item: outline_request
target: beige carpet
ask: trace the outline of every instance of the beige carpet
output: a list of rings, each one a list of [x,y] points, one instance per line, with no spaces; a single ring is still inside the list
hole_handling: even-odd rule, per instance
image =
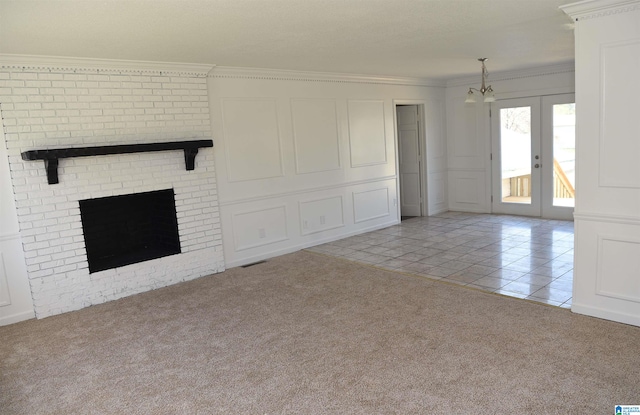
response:
[[[640,404],[640,328],[577,315],[569,311],[372,268],[308,252],[296,252],[252,267],[231,269],[223,273],[63,315],[0,327],[0,414],[388,414],[480,414],[519,413],[613,414],[615,404]]]

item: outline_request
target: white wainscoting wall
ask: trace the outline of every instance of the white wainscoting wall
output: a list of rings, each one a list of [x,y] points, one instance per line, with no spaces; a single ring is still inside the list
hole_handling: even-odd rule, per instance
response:
[[[32,299],[19,229],[13,191],[11,183],[9,165],[4,161],[8,158],[5,143],[4,131],[0,131],[0,325],[6,325],[35,317]]]
[[[582,2],[563,7],[564,11],[576,20],[576,106],[577,110],[576,173],[577,193],[575,214],[576,244],[572,311],[640,326],[640,140],[640,126],[638,122],[640,87],[637,80],[640,70],[640,1],[623,1],[599,0]]]
[[[217,67],[209,75],[209,98],[214,139],[220,208],[226,264],[230,267],[241,265],[337,239],[399,223],[395,106],[403,104],[420,104],[425,113],[424,133],[426,153],[427,215],[446,210],[446,162],[444,85],[421,80],[380,78]]]

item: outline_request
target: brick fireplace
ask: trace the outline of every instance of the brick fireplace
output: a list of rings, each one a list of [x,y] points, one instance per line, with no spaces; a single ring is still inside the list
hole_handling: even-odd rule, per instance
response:
[[[185,170],[185,158],[181,151],[107,155],[61,159],[58,166],[59,183],[49,185],[43,161],[22,161],[21,153],[29,150],[165,142],[211,138],[206,76],[210,68],[164,64],[168,69],[149,64],[122,62],[100,67],[85,64],[63,65],[3,65],[0,69],[0,107],[24,253],[36,316],[45,317],[222,271],[224,267],[214,165],[213,148],[200,149],[193,170]],[[156,191],[173,188],[179,240],[181,253],[90,273],[79,201]]]

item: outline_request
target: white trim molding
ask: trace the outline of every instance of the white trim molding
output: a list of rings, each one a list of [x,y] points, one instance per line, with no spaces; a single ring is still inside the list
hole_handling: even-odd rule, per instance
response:
[[[25,71],[74,72],[84,73],[89,72],[114,73],[131,73],[151,75],[175,75],[205,77],[216,65],[205,64],[141,61],[63,57],[31,55],[0,54],[0,69],[4,70]]]
[[[412,78],[366,75],[299,71],[272,69],[229,67],[217,66],[207,75],[212,78],[228,78],[245,79],[287,81],[322,82],[339,83],[353,83],[376,84],[404,85],[409,86],[440,87],[446,87],[445,82],[423,78]]]
[[[18,233],[0,233],[0,242],[8,241],[12,240],[16,240],[20,239],[20,234]]]
[[[246,197],[235,199],[224,200],[220,199],[219,202],[219,206],[226,206],[273,199],[279,199],[290,196],[299,195],[343,188],[351,186],[355,186],[363,184],[381,182],[390,180],[394,180],[398,177],[395,175],[391,175],[377,178],[353,181],[330,185],[312,187],[277,193],[272,193],[267,195]]]
[[[640,9],[640,0],[586,0],[561,6],[559,8],[576,21],[581,21],[591,19],[604,17],[612,15],[631,12]]]
[[[605,214],[586,212],[574,212],[574,220],[590,221],[595,222],[614,223],[618,224],[640,226],[640,217],[620,215],[609,214]]]

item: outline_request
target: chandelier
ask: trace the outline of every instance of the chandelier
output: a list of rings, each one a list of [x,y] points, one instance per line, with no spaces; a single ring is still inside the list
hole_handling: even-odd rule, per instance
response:
[[[487,68],[486,70],[485,61],[489,58],[479,58],[478,61],[480,61],[482,66],[482,81],[480,89],[473,88],[469,88],[465,102],[466,103],[476,103],[476,96],[473,91],[476,91],[482,94],[484,102],[493,102],[496,100],[494,92],[491,85],[485,86],[488,75]]]

